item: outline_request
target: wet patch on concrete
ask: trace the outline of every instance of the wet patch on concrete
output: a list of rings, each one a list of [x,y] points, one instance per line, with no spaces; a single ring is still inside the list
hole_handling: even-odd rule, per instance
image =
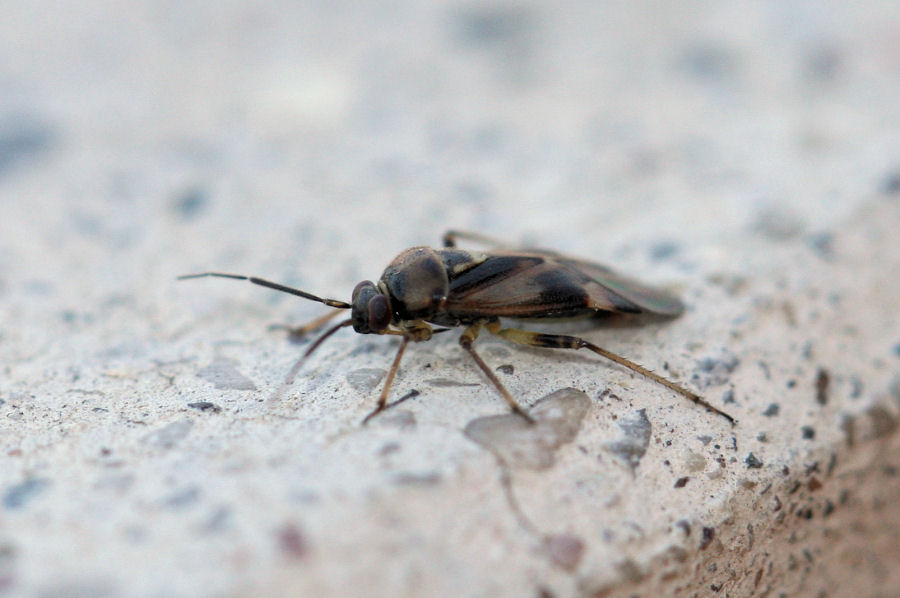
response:
[[[361,368],[348,372],[345,376],[346,381],[355,390],[361,393],[365,393],[374,389],[384,377],[386,370],[379,368]]]
[[[466,426],[464,433],[473,441],[495,454],[501,461],[510,466],[537,470],[551,468],[555,461],[555,453],[559,447],[573,440],[579,431],[582,421],[590,406],[590,400],[584,392],[571,388],[564,388],[548,395],[539,400],[529,412],[535,423],[529,423],[519,415],[511,414],[489,416],[475,419]]]

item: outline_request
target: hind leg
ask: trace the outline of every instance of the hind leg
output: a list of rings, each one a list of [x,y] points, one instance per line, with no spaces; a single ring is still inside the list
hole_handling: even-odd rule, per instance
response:
[[[490,332],[514,343],[531,347],[573,349],[586,348],[601,356],[640,374],[682,395],[696,403],[724,417],[733,425],[737,422],[732,416],[710,404],[699,395],[651,371],[644,367],[621,356],[599,347],[579,337],[564,335],[540,333],[512,328],[501,328],[499,322],[492,322],[486,325]]]

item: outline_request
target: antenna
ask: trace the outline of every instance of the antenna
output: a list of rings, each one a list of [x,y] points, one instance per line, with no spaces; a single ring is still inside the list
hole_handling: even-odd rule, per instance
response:
[[[182,280],[206,277],[216,277],[240,280],[246,280],[254,284],[290,294],[314,301],[319,302],[331,307],[342,309],[350,309],[352,304],[337,300],[319,297],[298,289],[290,287],[263,279],[255,277],[217,272],[205,272],[201,273],[178,276],[177,279]]]

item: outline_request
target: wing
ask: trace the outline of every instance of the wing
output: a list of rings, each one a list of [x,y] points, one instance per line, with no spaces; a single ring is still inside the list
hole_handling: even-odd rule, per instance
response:
[[[614,293],[639,307],[641,312],[665,316],[677,316],[683,312],[684,306],[679,298],[667,291],[646,285],[632,278],[623,275],[603,265],[559,255],[558,259],[561,263],[590,277],[592,283],[607,293]]]
[[[677,298],[622,276],[603,266],[562,256],[551,252],[529,250],[521,252],[494,251],[482,254],[469,254],[474,259],[464,264],[457,263],[449,270],[449,292],[445,306],[448,313],[464,320],[480,317],[571,317],[600,312],[651,313],[663,315],[676,315],[682,311],[682,305]]]

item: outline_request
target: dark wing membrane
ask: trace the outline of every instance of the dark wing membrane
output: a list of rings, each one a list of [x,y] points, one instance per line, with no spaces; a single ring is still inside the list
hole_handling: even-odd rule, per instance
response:
[[[483,261],[450,277],[448,298],[444,307],[448,313],[466,319],[482,316],[493,317],[571,317],[600,311],[637,313],[650,310],[622,295],[596,279],[592,273],[583,269],[577,261],[542,252],[498,252],[487,253]]]
[[[605,266],[564,256],[556,256],[557,260],[568,268],[579,271],[591,279],[590,290],[592,297],[597,296],[601,298],[606,294],[612,292],[639,307],[641,311],[666,316],[675,316],[683,313],[684,307],[680,299],[670,293],[660,289],[654,288],[618,273]]]

